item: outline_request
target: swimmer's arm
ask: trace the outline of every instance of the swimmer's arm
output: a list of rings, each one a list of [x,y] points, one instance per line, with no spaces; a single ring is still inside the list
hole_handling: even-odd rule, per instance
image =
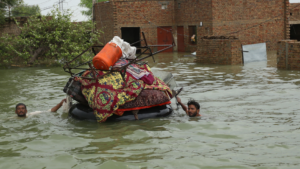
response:
[[[63,102],[66,102],[66,99],[63,99],[61,102],[51,109],[51,112],[56,112],[63,104]]]
[[[177,101],[181,106],[182,108],[186,113],[187,114],[188,114],[188,110],[187,106],[186,106],[182,103],[180,98],[178,97],[176,97]]]
[[[26,117],[27,117],[31,116],[36,115],[44,112],[42,111],[34,111],[36,112],[31,112],[26,115]]]

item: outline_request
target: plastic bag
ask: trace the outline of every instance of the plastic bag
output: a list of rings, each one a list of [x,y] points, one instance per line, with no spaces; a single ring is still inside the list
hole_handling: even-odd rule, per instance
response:
[[[137,51],[136,47],[130,46],[130,44],[129,43],[124,41],[124,40],[117,36],[113,36],[115,37],[110,41],[110,43],[114,43],[121,48],[122,52],[122,58],[131,59],[135,59],[136,57],[136,49]]]
[[[65,113],[68,113],[72,105],[72,98],[68,95],[66,95],[66,102],[63,102],[63,106],[62,104],[63,110],[61,110]]]

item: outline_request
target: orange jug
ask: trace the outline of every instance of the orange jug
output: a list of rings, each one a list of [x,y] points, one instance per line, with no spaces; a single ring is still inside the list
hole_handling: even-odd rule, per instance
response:
[[[105,70],[109,70],[111,66],[113,66],[122,56],[122,52],[121,48],[114,43],[107,43],[104,47],[93,59],[93,64],[96,69]]]

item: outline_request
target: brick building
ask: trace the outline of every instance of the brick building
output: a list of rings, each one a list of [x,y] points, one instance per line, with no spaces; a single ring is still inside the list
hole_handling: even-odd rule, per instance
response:
[[[0,25],[0,37],[1,37],[5,34],[12,36],[20,35],[21,31],[22,30],[18,27],[20,26],[22,28],[24,24],[28,22],[29,17],[14,17],[10,18],[5,18],[5,23],[2,25]],[[47,16],[46,19],[49,20],[53,18],[51,16]],[[19,26],[16,24],[16,20],[18,22]]]
[[[290,6],[290,14],[289,18],[290,30],[290,39],[294,39],[300,41],[300,3],[291,3]]]
[[[191,36],[196,33],[198,39],[203,36],[234,36],[238,38],[243,45],[257,43],[266,42],[268,50],[276,50],[277,46],[277,41],[284,39],[289,39],[289,27],[288,23],[289,9],[289,0],[195,0],[166,0],[162,1],[158,0],[112,0],[105,2],[99,2],[94,5],[94,20],[96,23],[96,29],[101,29],[105,32],[100,41],[105,44],[116,35],[121,37],[127,41],[132,42],[140,38],[140,32],[145,32],[146,37],[150,44],[169,44],[173,41],[168,31],[171,29],[177,45],[172,51],[196,51],[197,47],[197,42],[191,42]]]
[[[223,0],[221,1],[213,0],[213,35],[216,36],[226,35],[227,36],[235,36],[241,41],[243,45],[249,44],[260,43],[266,42],[268,50],[277,50],[277,41],[285,39],[289,39],[289,26],[288,22],[289,10],[289,0]]]
[[[290,3],[290,10],[289,23],[292,24],[300,24],[300,3]]]

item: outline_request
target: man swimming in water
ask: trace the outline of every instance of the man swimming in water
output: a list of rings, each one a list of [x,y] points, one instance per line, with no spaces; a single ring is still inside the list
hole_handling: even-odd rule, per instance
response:
[[[27,109],[25,104],[21,103],[20,103],[16,105],[16,109],[15,112],[18,116],[19,117],[25,117],[36,114],[42,113],[42,111],[38,111],[30,113],[27,114]],[[47,111],[51,112],[55,112],[62,106],[65,101],[66,103],[66,99],[63,99],[61,102],[54,107]]]
[[[188,107],[187,107],[182,103],[180,98],[178,97],[176,97],[177,101],[181,106],[182,108],[186,113],[188,115],[191,117],[195,117],[202,116],[199,114],[200,110],[200,104],[194,100],[191,100],[187,103]]]

